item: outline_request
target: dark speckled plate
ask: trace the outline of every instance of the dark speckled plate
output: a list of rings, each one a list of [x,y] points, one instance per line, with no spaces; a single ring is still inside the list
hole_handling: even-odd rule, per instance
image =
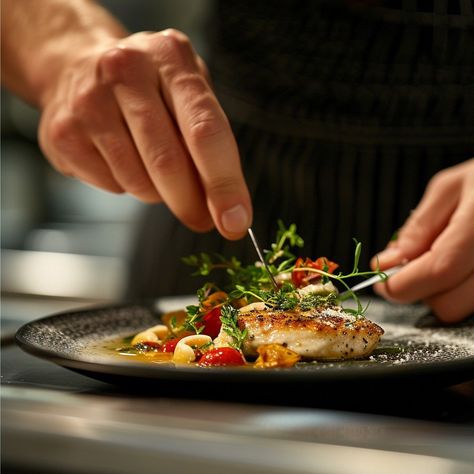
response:
[[[443,327],[421,306],[396,306],[374,300],[366,316],[385,328],[385,334],[378,348],[369,359],[356,361],[303,363],[289,369],[264,370],[251,368],[204,368],[140,362],[119,355],[112,349],[106,349],[110,342],[133,334],[160,322],[160,316],[154,309],[155,305],[140,304],[98,308],[50,316],[27,324],[18,331],[16,337],[18,343],[26,351],[92,377],[115,383],[132,383],[145,382],[149,385],[160,384],[171,381],[185,383],[230,383],[275,384],[288,383],[330,386],[340,388],[357,385],[377,383],[377,386],[404,383],[417,384],[448,385],[472,379],[474,374],[474,318],[456,326]]]

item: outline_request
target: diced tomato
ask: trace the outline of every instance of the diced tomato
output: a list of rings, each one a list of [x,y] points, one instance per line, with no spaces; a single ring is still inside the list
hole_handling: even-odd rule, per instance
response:
[[[220,331],[221,327],[221,322],[220,318],[221,314],[221,307],[216,307],[204,315],[199,323],[196,324],[197,327],[205,326],[204,327],[202,334],[210,336],[213,339],[217,337]]]
[[[312,281],[320,279],[321,275],[315,272],[307,271],[298,271],[297,268],[311,268],[332,274],[339,266],[338,264],[329,260],[325,257],[320,257],[313,261],[307,257],[304,261],[300,256],[295,263],[295,268],[292,273],[292,280],[295,286],[299,288],[308,285]]]
[[[308,263],[310,265],[308,266],[318,269],[326,271],[326,272],[331,274],[340,266],[336,263],[331,261],[325,257],[319,257],[318,259],[313,262],[312,263],[310,259]]]
[[[207,367],[218,366],[236,366],[245,364],[245,360],[241,352],[233,348],[227,347],[213,349],[205,353],[199,360],[199,365]]]
[[[163,344],[161,348],[162,352],[171,353],[173,353],[175,350],[176,346],[178,343],[182,338],[183,337],[178,337],[169,340]]]
[[[301,356],[295,352],[279,344],[273,344],[261,345],[257,350],[259,356],[255,363],[255,367],[265,368],[286,367],[293,367],[301,358]]]
[[[293,270],[292,275],[292,281],[294,285],[298,288],[302,286],[303,286],[303,281],[306,275],[306,272],[302,271],[297,271]],[[296,260],[294,269],[300,268],[304,266],[304,261],[302,257],[300,257]]]
[[[216,291],[208,296],[202,303],[202,305],[203,309],[208,310],[209,310],[215,307],[224,303],[228,300],[228,294],[222,291]]]

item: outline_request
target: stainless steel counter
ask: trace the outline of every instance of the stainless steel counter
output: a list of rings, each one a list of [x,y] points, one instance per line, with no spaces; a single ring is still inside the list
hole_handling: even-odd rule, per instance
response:
[[[120,388],[85,377],[24,353],[9,339],[5,339],[2,348],[2,417],[3,471],[13,473],[165,473],[346,473],[469,473],[474,471],[474,383],[422,393],[405,386],[383,398],[376,390],[362,396],[348,392],[328,401],[318,393],[295,395],[290,387],[281,387],[280,394],[254,393],[251,386],[241,387],[246,396],[235,393],[194,394],[192,388],[157,392]],[[18,301],[13,305],[7,301],[2,310],[7,320],[20,322],[21,307],[33,309],[32,303]],[[41,312],[45,310],[49,302],[42,300]],[[76,307],[81,302],[68,302]]]

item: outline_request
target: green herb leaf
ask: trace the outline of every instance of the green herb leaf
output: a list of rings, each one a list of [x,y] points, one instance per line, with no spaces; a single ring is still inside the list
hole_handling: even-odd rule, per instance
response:
[[[200,313],[200,307],[195,305],[188,305],[186,309],[187,316],[184,323],[184,329],[199,334],[204,330],[204,325],[197,326],[201,321],[203,314]]]
[[[343,299],[338,299],[334,296],[309,295],[301,297],[291,282],[286,282],[275,292],[268,274],[263,266],[258,264],[243,266],[239,260],[234,257],[228,259],[218,254],[212,256],[202,253],[184,258],[183,262],[198,268],[194,274],[201,275],[207,275],[215,269],[223,269],[227,274],[230,281],[229,286],[224,289],[229,295],[230,299],[246,298],[248,303],[263,302],[270,308],[277,310],[290,310],[299,306],[305,310],[324,305],[332,305],[338,303],[342,303]],[[273,276],[292,273],[296,258],[291,249],[295,247],[302,247],[304,243],[303,239],[298,235],[296,225],[292,223],[288,228],[279,220],[275,243],[271,243],[271,250],[265,250],[265,259]],[[351,272],[347,274],[340,273],[336,274],[329,274],[327,264],[321,269],[298,267],[299,271],[315,272],[321,276],[321,283],[325,284],[332,280],[343,286],[350,298],[356,303],[357,309],[347,309],[346,313],[353,314],[356,318],[363,317],[365,310],[362,306],[358,297],[350,288],[346,280],[357,277],[366,277],[378,275],[384,280],[388,278],[378,267],[373,271],[359,271],[359,263],[363,245],[354,238],[355,243],[353,268]],[[188,315],[184,327],[198,333],[202,330],[202,326],[196,326],[202,316],[194,308]],[[198,298],[201,304],[215,287],[211,284],[205,284],[198,292]]]
[[[233,347],[238,350],[241,350],[243,344],[248,334],[247,329],[241,330],[238,325],[238,319],[239,311],[235,308],[229,305],[225,305],[221,307],[221,315],[220,317],[222,325],[222,329],[230,336],[233,338],[232,348]]]

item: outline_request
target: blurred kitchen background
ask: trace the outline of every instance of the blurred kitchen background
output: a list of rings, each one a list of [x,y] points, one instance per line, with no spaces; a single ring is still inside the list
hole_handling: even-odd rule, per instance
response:
[[[2,321],[4,332],[11,333],[19,320],[29,320],[50,312],[88,303],[106,302],[122,298],[126,289],[128,266],[135,235],[136,223],[145,205],[128,195],[113,195],[93,188],[73,179],[62,176],[51,167],[39,149],[36,137],[39,112],[2,89],[1,193],[1,267]],[[189,35],[197,51],[205,58],[206,50],[202,34],[211,0],[105,0],[100,2],[117,16],[130,31],[158,31],[170,27],[179,29]]]

